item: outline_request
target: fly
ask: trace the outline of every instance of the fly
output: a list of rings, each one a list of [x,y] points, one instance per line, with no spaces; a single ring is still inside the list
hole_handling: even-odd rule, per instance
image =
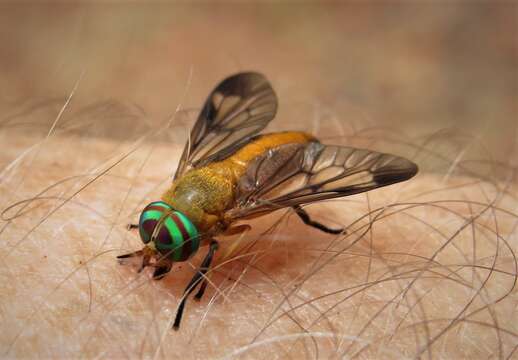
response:
[[[139,251],[119,256],[119,259],[142,256],[141,270],[148,266],[154,267],[153,279],[160,279],[170,271],[174,263],[189,260],[203,245],[208,245],[208,253],[186,288],[175,318],[173,329],[179,328],[187,297],[199,286],[195,298],[201,299],[207,287],[206,273],[218,248],[217,235],[240,233],[248,229],[249,225],[234,225],[238,221],[246,220],[285,208],[292,208],[304,223],[327,233],[338,234],[343,229],[333,229],[313,220],[300,205],[356,194],[410,179],[418,172],[417,165],[402,157],[356,148],[322,144],[312,135],[302,132],[260,133],[275,116],[277,109],[277,96],[264,75],[247,71],[226,78],[210,93],[191,131],[190,138],[183,151],[172,184],[159,201],[152,202],[143,209],[137,224],[129,226],[138,229],[144,247]]]

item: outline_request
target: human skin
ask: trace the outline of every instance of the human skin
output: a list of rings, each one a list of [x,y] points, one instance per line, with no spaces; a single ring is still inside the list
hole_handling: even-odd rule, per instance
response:
[[[180,331],[171,330],[171,323],[183,290],[206,249],[202,248],[191,262],[178,264],[163,281],[150,280],[150,271],[136,272],[138,264],[118,265],[115,256],[141,247],[137,234],[126,231],[125,225],[136,220],[139,208],[166,188],[170,179],[163,173],[163,158],[179,156],[179,146],[139,143],[115,144],[113,140],[55,136],[39,141],[34,137],[20,135],[2,139],[12,153],[21,154],[3,173],[2,209],[20,200],[40,197],[6,210],[2,216],[13,220],[2,223],[1,350],[7,357],[116,358],[296,358],[383,357],[507,358],[513,354],[517,338],[514,282],[516,278],[515,237],[516,214],[512,210],[516,185],[503,182],[493,184],[466,176],[449,178],[423,173],[407,182],[346,199],[309,206],[306,210],[321,222],[346,228],[346,235],[328,235],[306,226],[295,216],[280,212],[250,222],[254,229],[243,238],[223,238],[207,293],[201,303],[189,299]],[[77,155],[88,154],[84,168],[91,173],[78,171],[77,162],[83,159],[59,151],[75,144]],[[39,145],[32,153],[22,154],[29,144]],[[47,185],[56,185],[52,190],[36,195]],[[234,243],[240,246],[229,255],[224,255]],[[56,183],[72,174],[76,176],[60,184]]]
[[[189,6],[85,5],[4,6],[0,10],[1,64],[0,175],[0,355],[5,358],[377,358],[512,358],[517,356],[516,231],[516,57],[516,13],[511,4],[413,4],[406,2],[399,4],[341,5]],[[307,206],[308,214],[331,227],[344,227],[348,233],[336,237],[305,226],[293,213],[281,211],[250,221],[251,232],[242,237],[223,238],[205,297],[198,303],[189,298],[180,331],[170,329],[182,292],[207,249],[203,247],[190,263],[177,264],[163,281],[150,281],[151,269],[137,274],[138,263],[119,264],[115,257],[142,247],[137,233],[126,231],[126,224],[137,221],[140,210],[167,190],[191,124],[209,91],[224,77],[243,70],[261,71],[271,82],[279,98],[279,112],[267,131],[292,130],[309,131],[326,143],[362,147],[408,157],[419,165],[420,173],[410,181],[344,199]]]

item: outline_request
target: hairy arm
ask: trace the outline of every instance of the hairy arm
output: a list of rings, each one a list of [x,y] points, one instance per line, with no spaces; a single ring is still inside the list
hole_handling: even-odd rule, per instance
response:
[[[22,133],[5,140],[12,154],[17,154],[4,169],[1,191],[4,209],[1,240],[2,351],[9,356],[94,357],[253,357],[352,357],[365,358],[510,356],[517,338],[514,309],[516,270],[514,229],[517,215],[512,210],[514,188],[508,182],[494,183],[467,176],[446,179],[441,175],[421,174],[412,181],[346,199],[307,206],[306,210],[318,221],[348,230],[344,235],[326,234],[304,225],[293,213],[280,211],[252,222],[253,230],[242,237],[223,238],[206,294],[201,302],[189,300],[180,331],[171,330],[172,321],[183,290],[207,249],[203,248],[191,262],[177,264],[163,281],[151,281],[149,272],[136,273],[137,265],[118,265],[115,256],[140,247],[139,235],[125,230],[125,224],[135,220],[142,205],[162,191],[169,181],[161,159],[171,159],[171,146],[133,142],[125,145],[109,139],[81,139],[63,135],[42,141]],[[76,145],[73,159],[61,151]],[[30,144],[37,148],[24,154]]]

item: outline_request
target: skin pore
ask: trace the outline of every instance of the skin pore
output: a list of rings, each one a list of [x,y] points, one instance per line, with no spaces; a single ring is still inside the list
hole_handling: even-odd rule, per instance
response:
[[[120,5],[3,7],[0,16],[3,37],[0,139],[0,355],[5,358],[94,358],[365,359],[437,358],[504,359],[517,357],[518,332],[516,279],[517,261],[516,108],[514,90],[516,24],[511,5],[375,4],[362,6],[270,5],[264,7],[227,5],[186,7]],[[179,332],[170,329],[184,289],[208,249],[203,246],[191,261],[178,264],[161,281],[151,281],[152,269],[137,273],[139,262],[118,263],[116,256],[142,248],[137,232],[126,230],[127,223],[135,223],[144,205],[159,198],[169,186],[192,122],[209,91],[225,76],[247,69],[263,72],[271,81],[279,99],[279,112],[266,131],[296,130],[310,132],[326,143],[360,147],[403,155],[420,165],[420,172],[413,180],[363,194],[304,207],[312,219],[335,229],[345,227],[347,234],[327,234],[304,224],[293,211],[281,211],[249,221],[250,232],[222,238],[202,301],[188,300]]]

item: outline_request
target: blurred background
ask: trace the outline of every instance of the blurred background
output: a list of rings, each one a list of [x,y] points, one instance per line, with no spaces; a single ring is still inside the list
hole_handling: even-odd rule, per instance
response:
[[[403,1],[338,4],[202,4],[194,5],[129,3],[0,5],[0,68],[2,124],[25,131],[40,130],[46,133],[67,96],[77,87],[71,109],[101,113],[103,120],[88,127],[88,132],[96,136],[131,138],[167,118],[178,107],[198,109],[214,85],[228,75],[243,70],[263,72],[271,81],[279,96],[279,115],[270,129],[297,128],[309,129],[322,137],[352,134],[361,130],[388,128],[419,143],[436,132],[442,137],[462,133],[465,138],[458,152],[480,158],[480,147],[493,159],[506,159],[517,154],[514,144],[516,137],[518,76],[517,71],[518,45],[517,4],[513,2],[421,2]],[[68,113],[78,115],[69,109],[55,129],[73,131],[73,125],[65,120]],[[31,117],[30,126],[24,126],[23,114],[38,110],[41,116]],[[183,130],[179,142],[186,140]],[[344,132],[337,134],[337,125]]]

